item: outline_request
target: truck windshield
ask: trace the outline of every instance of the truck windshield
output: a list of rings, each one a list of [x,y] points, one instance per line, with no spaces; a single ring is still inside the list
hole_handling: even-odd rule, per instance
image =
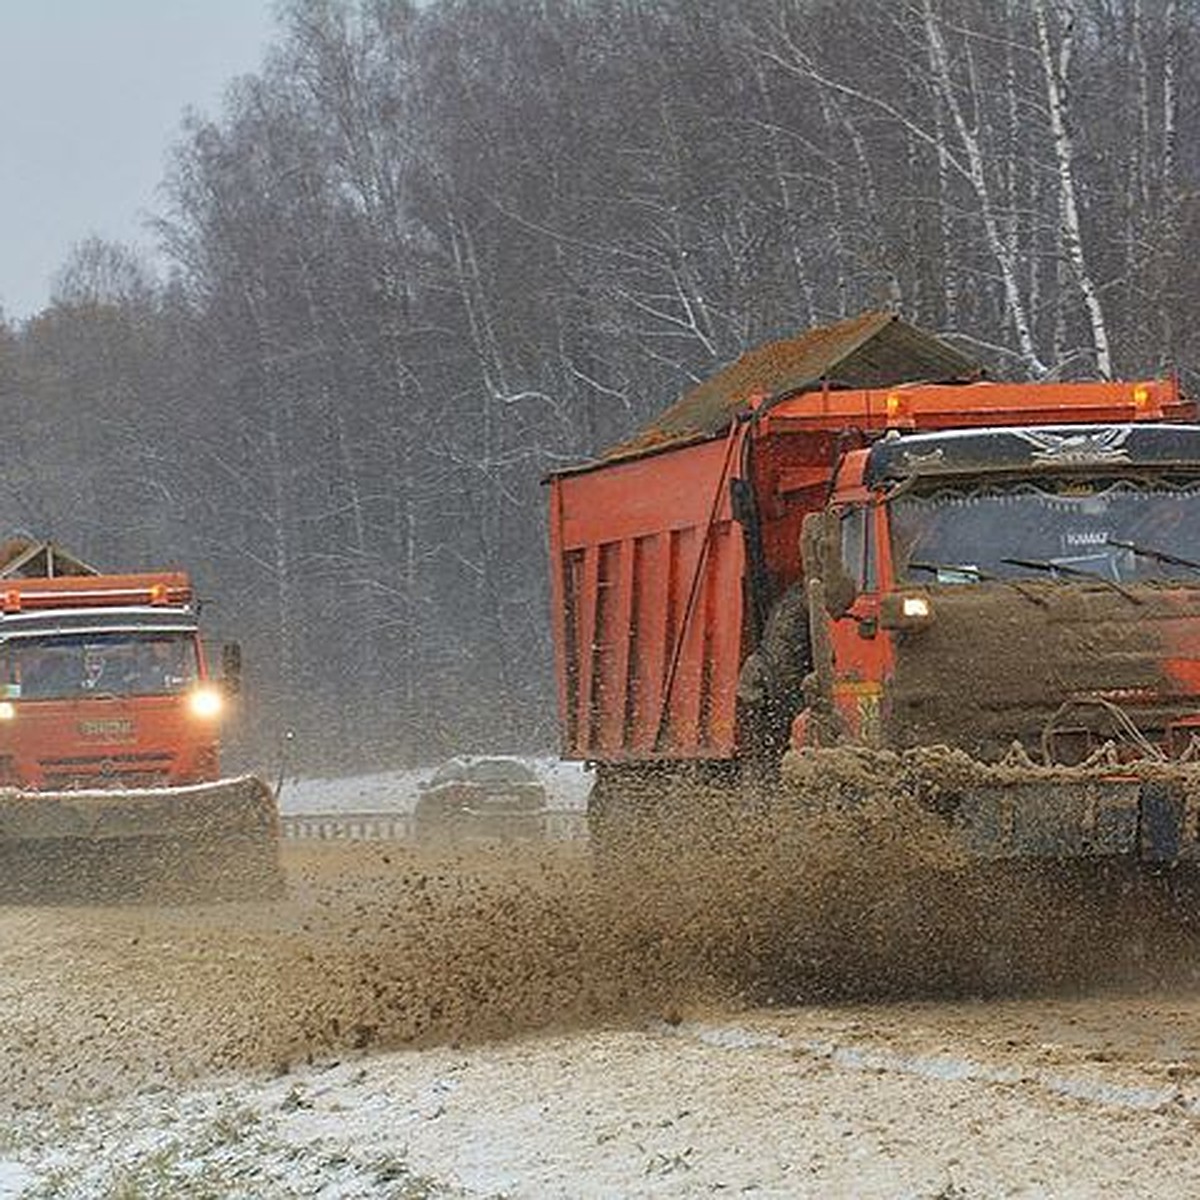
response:
[[[13,699],[57,699],[103,696],[168,695],[190,688],[198,679],[196,639],[188,633],[134,632],[102,633],[39,635],[12,639],[0,645],[0,694]]]
[[[889,504],[894,573],[898,582],[968,584],[989,578],[1049,578],[1061,566],[1063,579],[1078,579],[1090,573],[1115,582],[1184,579],[1200,582],[1200,480],[1171,480],[1156,476],[1152,480],[1134,477],[1082,480],[1064,478],[908,491]]]

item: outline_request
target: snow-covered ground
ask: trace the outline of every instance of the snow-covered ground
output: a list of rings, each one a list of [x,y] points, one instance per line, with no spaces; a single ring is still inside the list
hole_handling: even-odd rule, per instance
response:
[[[89,1200],[96,1197],[190,1197],[529,1200],[704,1196],[912,1198],[916,1200],[979,1200],[1011,1196],[1059,1198],[1188,1196],[1200,1190],[1200,1158],[1195,1149],[1199,1090],[1194,1072],[1146,1062],[1097,1064],[1097,1048],[1070,1044],[1081,1013],[1066,1004],[1059,1042],[1026,1040],[1047,1025],[1028,1010],[900,1009],[873,1025],[870,1013],[815,1010],[517,1040],[500,1044],[330,1059],[277,1077],[224,1078],[178,1092],[150,1091],[108,1105],[59,1115],[54,1127],[37,1115],[15,1121],[5,1135],[9,1161],[0,1163],[0,1196]],[[1147,1014],[1125,1000],[1109,1008],[1112,1032]],[[1013,1046],[987,1042],[986,1034],[1007,1035]],[[911,1050],[913,1038],[923,1039],[924,1056]]]
[[[830,830],[811,860],[777,859],[769,842],[731,868],[727,844],[675,890],[656,891],[639,875],[617,894],[594,878],[587,843],[554,842],[445,851],[404,844],[287,845],[289,896],[273,903],[185,908],[0,908],[0,1200],[296,1200],[554,1200],[724,1196],[979,1199],[1200,1196],[1200,999],[1197,938],[1113,895],[1110,908],[1058,909],[1039,928],[1040,892],[1020,911],[1007,992],[986,1000],[961,994],[962,967],[980,957],[957,912],[924,907],[924,867],[902,840],[865,858],[858,828]],[[294,784],[285,811],[388,809],[411,802],[424,771]],[[802,991],[826,1001],[786,1008],[751,1001],[740,971],[760,971],[779,931],[791,940]],[[589,776],[541,763],[556,804],[582,806]],[[894,972],[932,955],[922,1001],[896,1000]],[[984,930],[998,923],[991,892],[982,894]]]

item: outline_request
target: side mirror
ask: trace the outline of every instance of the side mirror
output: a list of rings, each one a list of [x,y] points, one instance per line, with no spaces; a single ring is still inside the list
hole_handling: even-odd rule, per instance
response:
[[[842,558],[842,520],[834,512],[810,513],[804,519],[802,527],[801,549],[805,573],[808,578],[819,578],[822,582],[827,611],[835,618],[844,616],[853,604],[858,594],[857,584],[847,571]]]
[[[240,644],[235,642],[222,644],[221,655],[221,682],[224,689],[229,695],[236,695],[240,693],[242,684],[242,654]]]
[[[823,578],[824,570],[822,544],[825,521],[825,514],[821,512],[811,512],[804,516],[802,524],[801,541],[801,556],[803,571],[806,578]]]

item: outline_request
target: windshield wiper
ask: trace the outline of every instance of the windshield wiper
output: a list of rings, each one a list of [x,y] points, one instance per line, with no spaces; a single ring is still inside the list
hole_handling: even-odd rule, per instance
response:
[[[1136,556],[1148,558],[1162,563],[1181,566],[1200,572],[1200,562],[1174,555],[1158,549],[1116,539],[1108,537],[1105,544],[1129,551]]]
[[[943,572],[973,575],[983,581],[993,581],[996,577],[976,566],[971,564],[956,564],[933,561],[918,561],[914,560],[907,563],[907,568],[925,571],[935,574],[939,574]]]
[[[981,582],[991,582],[1000,583],[1011,587],[1031,602],[1043,607],[1047,603],[1044,598],[1026,590],[1019,581],[997,575],[971,564],[953,564],[926,560],[922,561],[910,561],[906,568],[925,571],[938,575],[943,571],[972,575]]]
[[[1117,592],[1131,602],[1139,605],[1143,603],[1142,599],[1117,582],[1099,572],[1046,560],[1012,558],[1012,556],[1000,559],[1003,563],[1024,568],[1089,579],[1100,582]]]

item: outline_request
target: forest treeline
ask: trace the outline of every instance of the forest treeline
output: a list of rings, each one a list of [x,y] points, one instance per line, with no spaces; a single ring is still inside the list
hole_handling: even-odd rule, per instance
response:
[[[180,563],[198,575],[213,629],[245,644],[251,755],[268,756],[284,729],[295,729],[295,766],[340,768],[430,759],[463,747],[546,748],[554,739],[541,477],[618,440],[717,367],[763,340],[870,308],[890,307],[981,357],[1000,376],[1131,374],[1178,366],[1198,391],[1200,286],[1198,166],[1198,0],[635,0],[289,0],[261,72],[232,83],[219,116],[188,115],[170,155],[155,230],[168,270],[153,273],[128,249],[92,239],[71,252],[45,311],[22,323],[0,321],[0,525],[59,540],[86,558],[112,567]]]

